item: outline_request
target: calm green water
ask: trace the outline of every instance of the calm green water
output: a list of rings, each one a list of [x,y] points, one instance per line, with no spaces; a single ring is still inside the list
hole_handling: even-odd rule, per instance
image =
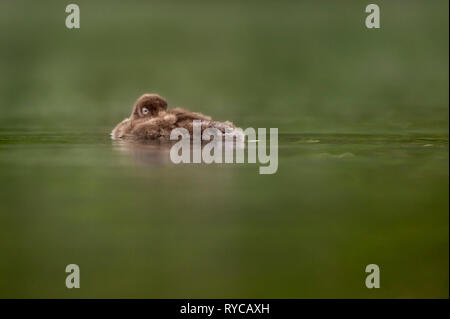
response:
[[[105,134],[94,132],[67,132],[2,130],[0,134],[0,172],[2,179],[1,252],[2,296],[39,297],[310,297],[445,297],[448,282],[448,136],[430,135],[285,134],[280,136],[279,169],[276,175],[259,176],[257,164],[223,165],[175,165],[170,163],[167,152],[147,146],[137,148],[111,142]],[[63,285],[65,264],[77,262],[82,270],[82,290],[68,291]],[[370,263],[381,265],[383,290],[371,291],[364,288],[364,266]]]
[[[222,4],[207,2],[181,3],[101,2],[77,1],[81,9],[81,30],[66,30],[64,5],[57,2],[28,3],[17,1],[0,3],[0,297],[113,297],[208,297],[298,298],[305,297],[448,297],[449,284],[448,1],[378,2],[382,9],[382,29],[372,32],[363,27],[365,2],[239,3]],[[110,140],[109,131],[128,114],[135,99],[144,92],[157,92],[166,97],[171,105],[179,105],[232,121],[242,127],[277,127],[280,133],[278,173],[259,176],[259,164],[179,165],[171,164],[167,149],[152,145],[133,145]],[[72,262],[81,266],[81,289],[68,290],[65,286],[65,267]],[[365,265],[375,263],[381,267],[381,289],[365,289]]]

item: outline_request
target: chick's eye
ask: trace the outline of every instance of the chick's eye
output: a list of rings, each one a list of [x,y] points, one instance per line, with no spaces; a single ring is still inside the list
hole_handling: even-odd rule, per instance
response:
[[[142,113],[145,115],[149,113],[149,110],[148,109],[144,107],[143,109],[142,107]]]

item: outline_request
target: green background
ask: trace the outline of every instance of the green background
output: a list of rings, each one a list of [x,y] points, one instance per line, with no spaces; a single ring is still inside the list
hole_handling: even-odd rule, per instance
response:
[[[213,2],[76,1],[81,11],[81,29],[71,31],[65,27],[65,3],[60,1],[1,1],[0,14],[0,297],[17,298],[77,297],[128,298],[225,297],[278,298],[334,298],[449,297],[449,256],[448,47],[448,1],[376,1],[381,9],[381,30],[365,28],[365,1]],[[210,165],[173,165],[166,150],[156,145],[138,145],[110,141],[109,132],[119,121],[128,116],[135,99],[145,92],[156,92],[167,98],[170,106],[181,106],[210,115],[219,120],[230,120],[241,127],[276,127],[279,131],[279,169],[275,175],[258,175],[258,164]],[[381,267],[381,289],[365,288],[365,265],[375,263]],[[72,262],[81,267],[81,289],[65,288],[65,267]]]

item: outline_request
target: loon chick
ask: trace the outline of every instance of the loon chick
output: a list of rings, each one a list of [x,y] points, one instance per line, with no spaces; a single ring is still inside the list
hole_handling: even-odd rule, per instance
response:
[[[113,139],[121,138],[144,139],[152,139],[169,140],[172,129],[177,128],[185,128],[192,136],[193,128],[193,120],[202,120],[201,129],[202,131],[208,128],[215,128],[224,133],[226,129],[233,130],[236,128],[230,121],[222,122],[213,121],[210,117],[197,112],[193,112],[180,108],[168,109],[166,100],[157,94],[143,94],[136,102],[133,108],[131,115],[116,126],[111,133]]]

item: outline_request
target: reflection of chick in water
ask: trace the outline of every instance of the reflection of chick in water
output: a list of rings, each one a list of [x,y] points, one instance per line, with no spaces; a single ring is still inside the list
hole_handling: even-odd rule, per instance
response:
[[[112,138],[152,139],[169,140],[172,129],[177,128],[186,128],[192,136],[193,128],[193,120],[202,120],[202,131],[208,128],[215,128],[225,133],[225,129],[233,129],[236,127],[230,122],[220,122],[212,121],[210,117],[202,114],[188,111],[181,108],[168,109],[166,100],[156,94],[144,94],[139,98],[134,106],[130,117],[118,124],[111,133]]]
[[[133,159],[138,163],[144,164],[148,164],[152,166],[157,165],[163,165],[170,164],[170,158],[169,154],[170,150],[170,143],[165,143],[162,141],[138,141],[117,139],[113,141],[113,145],[114,149],[120,152],[131,154]]]

